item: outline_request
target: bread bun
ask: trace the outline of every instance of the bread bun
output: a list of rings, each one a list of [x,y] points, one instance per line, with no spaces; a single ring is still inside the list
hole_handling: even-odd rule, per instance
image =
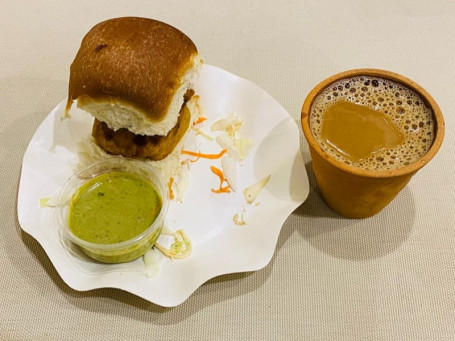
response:
[[[92,136],[97,144],[110,154],[121,155],[128,157],[135,157],[148,158],[155,161],[161,160],[171,153],[186,133],[190,125],[191,119],[191,112],[185,103],[181,109],[176,125],[165,136],[159,135],[143,135],[135,134],[125,128],[121,128],[116,131],[108,127],[106,123],[95,119],[92,131]]]
[[[78,107],[90,113],[98,120],[106,123],[109,128],[115,130],[125,128],[136,134],[145,135],[166,135],[176,124],[184,99],[184,95],[191,86],[191,81],[200,68],[202,61],[194,44],[185,34],[170,25],[151,19],[132,17],[109,19],[93,27],[82,40],[81,46],[70,69],[68,100],[65,113],[68,114],[74,100],[78,100]]]

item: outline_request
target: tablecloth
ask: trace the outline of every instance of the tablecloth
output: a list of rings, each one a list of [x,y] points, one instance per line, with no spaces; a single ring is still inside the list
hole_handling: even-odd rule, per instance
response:
[[[455,95],[455,1],[391,1],[329,1],[174,1],[36,1],[0,1],[0,180],[0,340],[386,340],[455,340],[455,184],[454,175],[455,153]],[[173,308],[163,308],[126,292],[107,288],[83,292],[74,291],[63,282],[40,245],[19,226],[17,215],[17,197],[23,155],[34,132],[53,107],[66,97],[70,65],[86,32],[99,21],[119,16],[143,16],[167,22],[185,32],[196,44],[206,63],[219,67],[257,84],[277,100],[298,123],[303,100],[312,87],[331,74],[350,69],[365,67],[384,69],[402,74],[420,84],[435,98],[442,110],[446,124],[445,140],[437,156],[418,173],[392,203],[377,216],[359,220],[341,218],[326,207],[318,192],[306,143],[302,142],[302,152],[311,186],[307,200],[290,215],[283,225],[273,258],[265,268],[254,272],[224,275],[210,280],[199,288],[185,303]]]

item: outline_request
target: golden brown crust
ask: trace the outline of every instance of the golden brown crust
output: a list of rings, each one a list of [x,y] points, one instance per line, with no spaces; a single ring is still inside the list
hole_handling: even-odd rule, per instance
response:
[[[133,106],[151,120],[160,121],[165,114],[180,80],[188,69],[192,67],[193,58],[197,53],[196,46],[184,33],[165,23],[150,19],[134,17],[122,17],[108,20],[100,23],[93,27],[82,40],[81,46],[70,68],[70,74],[67,110],[71,107],[72,102],[81,96],[87,96],[98,101],[118,101]]]
[[[169,132],[166,136],[154,135],[156,136],[137,135],[124,128],[115,131],[109,128],[106,123],[100,121],[95,119],[92,131],[92,135],[99,146],[109,153],[117,155],[122,155],[128,157],[141,157],[148,158],[155,161],[161,160],[171,153],[185,134],[189,126],[191,119],[191,113],[185,104],[181,110],[177,123]]]

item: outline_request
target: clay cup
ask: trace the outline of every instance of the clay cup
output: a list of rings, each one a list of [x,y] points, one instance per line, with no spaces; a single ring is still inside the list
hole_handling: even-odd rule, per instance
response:
[[[308,144],[312,161],[312,165],[318,186],[325,202],[332,210],[342,216],[350,218],[364,218],[372,216],[380,212],[385,206],[389,204],[406,185],[415,173],[428,163],[435,155],[442,144],[444,133],[444,121],[440,108],[427,91],[410,79],[392,72],[374,69],[356,69],[336,74],[319,83],[308,95],[304,101],[301,113],[301,124],[305,138]],[[371,76],[390,80],[414,91],[420,96],[426,106],[432,109],[434,124],[434,137],[432,145],[425,155],[416,161],[397,169],[379,170],[367,170],[344,163],[332,157],[322,148],[313,135],[310,125],[310,116],[312,104],[317,96],[325,89],[338,80],[346,79],[357,76]]]

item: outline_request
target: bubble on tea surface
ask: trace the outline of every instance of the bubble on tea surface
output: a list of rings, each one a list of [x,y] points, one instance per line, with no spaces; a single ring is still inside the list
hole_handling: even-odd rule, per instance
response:
[[[389,170],[402,168],[416,161],[425,155],[430,148],[434,138],[434,123],[431,109],[421,103],[425,103],[417,93],[396,82],[371,76],[362,76],[340,80],[330,85],[316,97],[311,107],[310,120],[310,125],[313,135],[324,151],[339,161],[368,170]],[[346,158],[338,153],[323,141],[321,137],[321,130],[324,120],[324,114],[331,106],[340,101],[347,101],[357,104],[367,106],[388,116],[405,137],[404,143],[390,149],[383,149],[373,153],[371,157],[354,161]],[[349,91],[338,93],[340,88],[349,89]],[[320,113],[315,116],[315,112]]]

